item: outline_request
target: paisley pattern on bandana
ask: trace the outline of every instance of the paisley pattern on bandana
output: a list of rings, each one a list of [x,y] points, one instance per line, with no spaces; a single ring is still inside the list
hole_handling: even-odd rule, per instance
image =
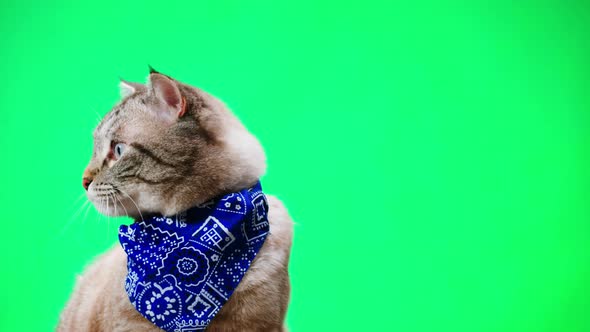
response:
[[[119,240],[128,257],[128,272],[125,283],[125,289],[133,306],[147,319],[163,330],[177,332],[204,331],[221,308],[227,301],[244,276],[264,242],[269,231],[268,206],[259,182],[254,187],[220,197],[172,217],[157,216],[119,228]]]

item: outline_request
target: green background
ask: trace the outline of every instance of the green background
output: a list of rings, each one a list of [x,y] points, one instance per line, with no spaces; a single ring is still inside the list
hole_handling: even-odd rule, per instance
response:
[[[147,75],[147,64],[180,80],[200,87],[224,99],[265,146],[270,164],[263,181],[266,191],[283,199],[297,223],[290,271],[293,287],[288,323],[292,331],[590,331],[590,263],[589,48],[590,5],[582,1],[292,1],[143,1],[54,2],[3,0],[0,7],[0,177],[1,227],[0,331],[52,331],[77,275],[94,257],[116,243],[116,227],[127,220],[102,218],[92,209],[83,209],[81,174],[91,154],[93,127],[118,99],[118,77],[143,82]]]

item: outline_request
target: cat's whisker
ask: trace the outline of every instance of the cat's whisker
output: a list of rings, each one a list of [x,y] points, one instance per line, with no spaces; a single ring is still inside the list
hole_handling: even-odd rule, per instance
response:
[[[120,199],[119,200],[118,195],[116,191],[113,193],[113,197],[118,200],[121,206],[124,210],[127,217],[129,217],[128,211],[126,209],[124,205]]]
[[[111,192],[109,194],[109,199],[111,199],[113,204],[114,212],[115,216],[117,216],[118,215],[117,210],[117,203],[113,196],[115,195]]]
[[[87,201],[86,201],[80,205],[80,206],[70,218],[69,222],[70,221],[71,221],[78,216],[80,212],[81,212],[83,207],[89,203],[88,199]]]
[[[75,212],[71,216],[69,221],[70,221],[76,217],[81,211],[81,210],[84,206],[84,205],[88,203],[88,201],[85,202],[77,208]],[[73,206],[78,204],[81,199],[84,195],[84,193],[82,193],[76,200],[72,205]]]
[[[128,197],[135,206],[139,214],[142,221],[143,222],[145,222],[140,210],[138,206],[135,201],[131,198],[131,196],[126,193],[126,192],[119,188],[114,189],[117,190]]]
[[[103,217],[101,222],[100,227],[108,227],[105,225],[107,225],[109,221],[108,210],[109,212],[108,197],[103,197],[104,204],[103,205],[103,210],[108,213],[106,213],[102,214]]]
[[[100,196],[99,205],[100,209],[98,209],[99,215],[99,222],[102,224],[104,224],[104,220],[105,216],[104,215],[101,211],[105,211],[105,206],[104,197]]]
[[[82,192],[76,199],[72,204],[72,207],[76,206],[80,201],[80,200],[86,196],[86,193],[84,192]]]
[[[82,203],[74,213],[62,227],[61,229],[55,237],[55,239],[61,238],[64,234],[71,226],[76,218],[82,211],[84,207],[88,205],[89,201],[84,201],[86,202]],[[80,199],[79,197],[78,202]]]
[[[111,198],[110,195],[110,193],[107,193],[107,198],[106,196],[107,204],[107,225],[105,235],[105,240],[108,242],[109,235],[110,225],[111,218],[109,208],[109,202]],[[116,216],[116,207],[113,200],[113,206]]]
[[[84,223],[86,222],[88,214],[88,210],[89,211],[91,206],[93,206],[91,203],[89,206],[88,204],[84,213],[84,215],[82,221]]]

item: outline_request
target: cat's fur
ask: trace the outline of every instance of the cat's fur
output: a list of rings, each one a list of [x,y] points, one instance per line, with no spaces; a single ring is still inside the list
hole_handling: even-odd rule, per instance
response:
[[[155,71],[150,74],[147,85],[121,81],[123,99],[104,118],[95,131],[93,156],[84,174],[84,186],[88,188],[88,197],[101,213],[112,216],[127,214],[138,220],[149,213],[172,215],[222,194],[241,190],[254,184],[265,171],[265,155],[258,141],[219,100],[201,90],[182,83]],[[290,291],[288,268],[292,237],[292,222],[284,206],[274,197],[268,195],[269,207],[270,234],[259,253],[236,290],[206,331],[285,331],[284,322]],[[63,332],[78,331],[161,331],[137,312],[130,302],[124,289],[127,256],[117,244],[90,266],[79,279],[69,302],[62,313],[57,330]],[[126,148],[118,159],[113,154],[113,147],[120,142]]]

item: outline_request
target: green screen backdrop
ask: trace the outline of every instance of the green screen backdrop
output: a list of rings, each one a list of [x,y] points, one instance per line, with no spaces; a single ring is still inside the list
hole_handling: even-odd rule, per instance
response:
[[[269,168],[262,182],[267,192],[281,197],[297,223],[291,264],[292,298],[287,321],[292,332],[328,331],[473,332],[485,331],[590,332],[590,191],[589,120],[590,5],[583,1],[230,1],[2,1],[0,5],[0,200],[1,204],[0,277],[0,331],[52,331],[77,275],[93,258],[117,242],[116,228],[126,219],[108,219],[83,206],[81,175],[91,153],[93,127],[118,99],[118,77],[143,82],[147,76],[147,65],[213,93],[225,101],[266,146]]]

